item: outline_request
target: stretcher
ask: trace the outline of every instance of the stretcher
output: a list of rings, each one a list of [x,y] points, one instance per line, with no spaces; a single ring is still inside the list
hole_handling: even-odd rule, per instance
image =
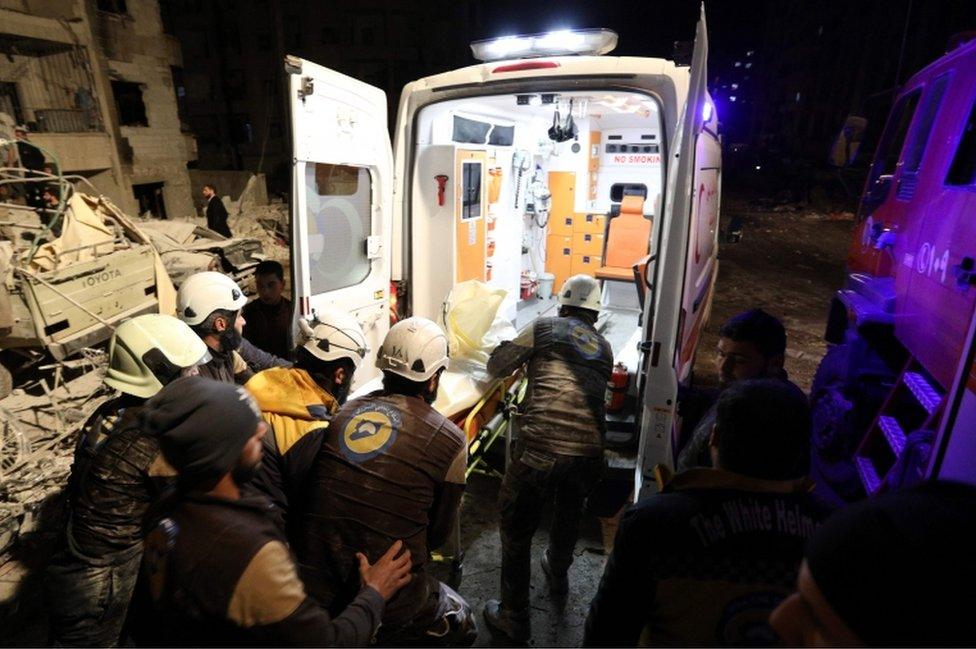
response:
[[[473,473],[483,473],[501,478],[503,474],[489,464],[485,456],[501,438],[504,445],[505,468],[508,464],[516,410],[526,393],[527,381],[520,370],[511,376],[492,380],[477,402],[469,408],[462,409],[448,416],[464,433],[468,441],[468,461],[465,475],[467,479]],[[451,539],[445,546],[431,553],[431,559],[437,563],[450,563],[449,585],[455,588],[459,586],[463,572],[464,551],[461,539],[461,523],[459,510]]]

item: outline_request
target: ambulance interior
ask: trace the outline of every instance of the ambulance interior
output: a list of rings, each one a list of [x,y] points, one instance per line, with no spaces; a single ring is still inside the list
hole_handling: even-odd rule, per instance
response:
[[[660,214],[663,182],[662,153],[665,146],[660,107],[653,97],[635,92],[587,91],[505,94],[448,100],[423,107],[416,118],[410,203],[412,313],[435,318],[443,314],[445,297],[460,283],[474,279],[506,292],[497,313],[520,330],[538,317],[557,315],[556,291],[569,276],[583,272],[601,280],[603,308],[598,327],[614,348],[617,359],[636,369],[636,341],[641,298],[632,267],[648,254],[653,220]]]

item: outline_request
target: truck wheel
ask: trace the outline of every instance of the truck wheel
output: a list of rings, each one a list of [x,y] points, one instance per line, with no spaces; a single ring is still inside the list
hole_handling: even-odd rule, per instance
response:
[[[820,392],[829,387],[843,385],[846,379],[849,349],[848,344],[838,344],[829,348],[819,364],[812,382],[810,396],[812,401],[816,401]]]
[[[0,363],[0,400],[4,399],[11,393],[13,386],[13,380],[10,371]]]

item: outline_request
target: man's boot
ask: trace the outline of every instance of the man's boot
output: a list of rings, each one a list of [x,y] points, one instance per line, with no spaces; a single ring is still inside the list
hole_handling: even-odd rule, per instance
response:
[[[550,593],[554,596],[561,597],[567,595],[569,588],[567,573],[554,574],[550,565],[549,558],[549,551],[544,550],[541,560],[541,567],[546,579]]]
[[[526,644],[531,638],[531,626],[528,611],[517,614],[503,607],[500,600],[492,599],[486,603],[483,613],[486,624],[492,633],[506,636],[515,643]]]

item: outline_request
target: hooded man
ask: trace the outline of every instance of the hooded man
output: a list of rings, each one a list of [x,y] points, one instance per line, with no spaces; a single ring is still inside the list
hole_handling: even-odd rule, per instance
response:
[[[334,618],[317,601],[307,596],[285,537],[273,519],[270,504],[265,498],[242,496],[242,489],[258,470],[262,455],[262,440],[267,428],[252,397],[243,388],[194,376],[159,393],[147,405],[141,416],[142,426],[160,439],[161,446],[179,474],[177,489],[164,498],[148,536],[144,566],[155,611],[149,640],[158,645],[293,646],[367,646],[378,628],[386,600],[410,580],[410,554],[398,540],[372,566],[362,554],[357,554],[359,590],[348,606]]]
[[[122,394],[103,405],[84,428],[78,442],[68,487],[69,513],[62,547],[48,566],[45,583],[53,642],[61,646],[117,646],[136,581],[142,548],[142,521],[150,503],[176,475],[159,451],[158,439],[141,431],[138,418],[146,400],[169,383],[196,373],[198,365],[210,359],[206,346],[185,323],[169,315],[144,314],[120,324],[109,343],[109,363],[104,382]]]
[[[298,322],[303,342],[295,350],[296,364],[290,368],[270,368],[255,375],[244,385],[255,398],[265,420],[271,428],[271,434],[264,437],[264,457],[260,469],[251,486],[264,494],[279,508],[286,523],[290,506],[308,494],[305,484],[331,418],[348,397],[354,375],[367,352],[365,337],[357,320],[348,313],[333,309],[319,313],[311,324],[303,319]]]

